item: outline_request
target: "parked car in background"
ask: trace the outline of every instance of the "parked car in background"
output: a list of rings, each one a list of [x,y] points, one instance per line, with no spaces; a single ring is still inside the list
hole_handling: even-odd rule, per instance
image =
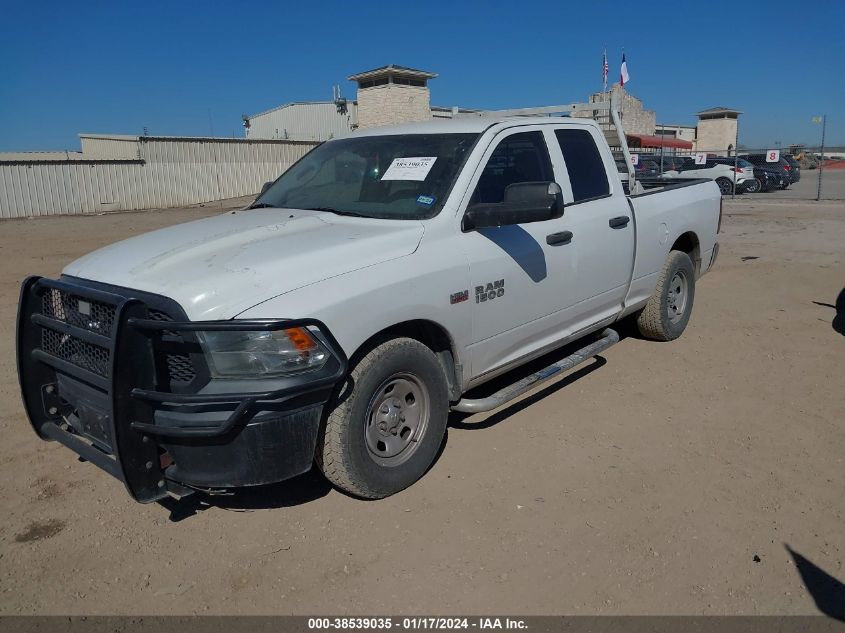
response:
[[[694,157],[690,156],[686,156],[666,155],[661,158],[659,154],[655,155],[649,155],[645,157],[656,162],[660,167],[661,159],[663,164],[663,171],[669,171],[673,170],[680,171],[686,165],[694,163]]]
[[[635,168],[636,174],[638,178],[651,178],[660,176],[661,172],[658,163],[653,160],[643,158],[641,155]]]
[[[678,171],[684,166],[684,160],[680,157],[669,155],[660,156],[659,153],[655,155],[649,155],[647,159],[654,161],[658,166],[659,172],[663,172],[675,170]]]
[[[785,181],[783,176],[776,170],[769,170],[755,165],[753,171],[754,171],[755,179],[761,183],[761,187],[760,191],[764,192],[768,192],[776,189],[780,189]]]
[[[788,162],[791,168],[790,173],[791,183],[797,183],[800,179],[801,173],[801,169],[799,161],[791,154],[785,154],[781,157]]]
[[[775,180],[766,172],[762,170],[759,176],[755,171],[754,165],[745,159],[736,157],[714,157],[710,159],[715,163],[725,165],[731,168],[737,167],[745,175],[753,175],[741,183],[737,182],[737,193],[757,193],[764,190],[766,186],[771,187],[772,182],[780,183],[780,177]]]
[[[780,189],[786,189],[792,182],[791,172],[792,168],[785,158],[781,157],[777,162],[768,162],[766,153],[760,154],[752,154],[741,156],[756,166],[761,167],[765,169],[777,171],[783,180]]]
[[[753,168],[754,178],[745,182],[741,192],[746,193],[768,192],[780,188],[784,181],[783,177],[777,172],[773,170],[767,170],[763,168],[754,166]]]
[[[770,191],[776,189],[781,189],[787,181],[781,170],[777,167],[773,168],[769,168],[755,165],[754,168],[755,177],[760,178],[762,182],[765,176],[768,178],[768,186],[764,182],[763,191]]]
[[[661,177],[669,179],[680,178],[709,178],[715,181],[723,195],[732,194],[735,182],[737,192],[741,193],[745,186],[746,181],[754,178],[753,171],[716,162],[715,158],[708,158],[704,164],[695,164],[694,160],[685,161],[681,169],[664,172]]]

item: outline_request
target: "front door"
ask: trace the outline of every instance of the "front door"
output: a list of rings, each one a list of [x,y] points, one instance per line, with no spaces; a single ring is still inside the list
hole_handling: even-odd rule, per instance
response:
[[[494,370],[559,337],[562,320],[561,309],[565,304],[565,297],[572,292],[573,280],[567,273],[573,266],[572,252],[564,236],[548,238],[564,230],[562,218],[552,220],[468,231],[461,236],[469,262],[471,284],[469,300],[473,303],[471,361],[473,375],[478,376]],[[475,177],[469,205],[477,203],[497,203],[503,201],[505,188],[513,183],[555,181],[543,126],[525,126],[506,130],[495,138],[482,161],[483,168]]]

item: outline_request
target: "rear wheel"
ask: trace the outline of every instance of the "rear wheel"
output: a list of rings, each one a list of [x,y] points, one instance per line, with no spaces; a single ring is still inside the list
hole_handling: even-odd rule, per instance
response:
[[[722,177],[715,180],[719,188],[722,195],[728,195],[732,193],[733,189],[733,183],[728,178]]]
[[[409,338],[396,338],[378,345],[363,357],[350,373],[348,383],[329,413],[319,438],[316,456],[318,465],[329,480],[343,490],[359,497],[374,499],[385,497],[404,489],[419,479],[434,461],[445,433],[449,406],[448,389],[441,365],[432,351],[420,342]]]
[[[655,291],[644,308],[637,317],[637,323],[640,333],[645,337],[653,340],[664,341],[674,340],[682,334],[688,323],[694,302],[695,288],[694,267],[691,259],[686,253],[679,251],[671,251],[660,274]]]
[[[747,193],[756,193],[762,190],[762,184],[760,180],[755,178],[748,182],[744,191]]]

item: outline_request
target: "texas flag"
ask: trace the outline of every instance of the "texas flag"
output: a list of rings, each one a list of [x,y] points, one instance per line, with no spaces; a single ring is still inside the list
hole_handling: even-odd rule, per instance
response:
[[[623,53],[622,61],[621,65],[620,84],[622,87],[629,82],[629,75],[626,60],[625,54]]]

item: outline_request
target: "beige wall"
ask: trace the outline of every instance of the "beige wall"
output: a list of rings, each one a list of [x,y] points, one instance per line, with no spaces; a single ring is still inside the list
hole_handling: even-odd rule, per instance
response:
[[[357,93],[358,109],[358,124],[360,128],[364,128],[408,122],[431,120],[432,116],[430,105],[430,93],[427,87],[410,86],[398,84],[388,84],[367,88],[359,88]]]
[[[623,127],[627,133],[653,135],[655,131],[656,119],[655,111],[644,109],[641,101],[617,85],[613,85],[613,90],[619,94],[620,111]]]
[[[653,135],[655,133],[656,117],[655,111],[644,109],[642,101],[630,94],[618,84],[614,84],[611,91],[617,96],[623,127],[626,133]],[[614,128],[608,115],[598,114],[594,111],[575,111],[572,116],[590,118],[595,118],[606,133]],[[595,93],[589,96],[589,103],[607,101],[610,97],[608,93]]]
[[[696,151],[713,151],[723,153],[730,147],[735,147],[737,131],[737,119],[705,119],[699,121],[697,129],[697,140],[695,146]]]

